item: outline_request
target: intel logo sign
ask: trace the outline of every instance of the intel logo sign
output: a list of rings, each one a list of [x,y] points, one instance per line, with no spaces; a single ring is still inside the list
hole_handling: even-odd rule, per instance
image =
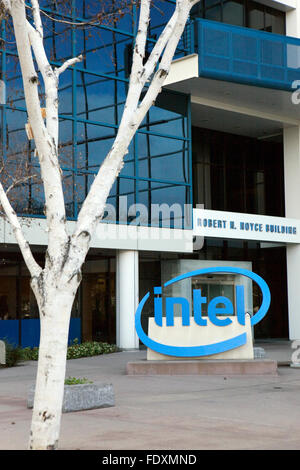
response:
[[[210,355],[219,353],[234,349],[247,343],[247,334],[243,333],[227,340],[211,344],[196,346],[173,346],[159,343],[146,335],[141,325],[141,317],[143,308],[150,296],[150,291],[141,300],[135,315],[135,325],[137,333],[141,341],[149,348],[161,354],[177,357],[197,357]],[[224,296],[219,296],[212,299],[207,306],[207,317],[202,316],[202,306],[207,303],[207,298],[202,296],[201,289],[193,289],[193,296],[194,322],[199,326],[206,328],[208,321],[219,327],[226,327],[232,323],[231,319],[228,315],[234,315],[234,307],[230,299]],[[248,277],[258,284],[262,293],[262,303],[258,311],[251,319],[251,326],[255,325],[264,318],[269,308],[271,299],[270,291],[265,281],[259,276],[251,271],[235,267],[212,267],[198,270],[186,273],[175,278],[165,283],[164,288],[188,278],[209,274],[236,274]],[[190,327],[190,306],[188,300],[183,297],[165,297],[166,323],[166,327],[174,327],[174,305],[178,303],[181,307],[182,317],[182,326]],[[245,325],[245,315],[244,286],[235,284],[236,313],[237,320],[240,325]],[[154,287],[154,315],[156,324],[162,328],[163,322],[162,287]]]

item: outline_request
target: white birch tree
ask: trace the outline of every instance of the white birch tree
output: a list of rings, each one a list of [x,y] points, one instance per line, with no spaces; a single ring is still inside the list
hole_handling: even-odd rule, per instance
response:
[[[104,212],[107,198],[114,183],[123,166],[123,161],[133,137],[142,121],[159,94],[169,71],[173,57],[189,16],[190,10],[199,0],[177,0],[172,14],[146,61],[146,46],[151,10],[151,0],[140,0],[139,5],[139,23],[133,51],[131,75],[123,114],[115,140],[96,176],[81,209],[72,236],[68,235],[66,227],[66,214],[59,157],[58,87],[60,75],[69,67],[80,61],[82,57],[76,57],[63,63],[59,68],[52,67],[45,51],[42,16],[38,0],[30,0],[33,23],[28,17],[24,0],[0,0],[0,3],[12,20],[13,27],[21,70],[28,118],[31,127],[38,156],[45,197],[45,212],[47,221],[48,241],[44,268],[37,263],[23,233],[21,225],[3,186],[0,182],[0,202],[13,231],[31,277],[31,287],[35,295],[39,309],[41,327],[38,365],[34,404],[29,444],[29,449],[50,450],[58,447],[66,365],[67,345],[71,310],[81,278],[81,269],[88,252],[91,238]],[[46,104],[46,120],[43,119],[38,89],[38,73],[42,75]]]

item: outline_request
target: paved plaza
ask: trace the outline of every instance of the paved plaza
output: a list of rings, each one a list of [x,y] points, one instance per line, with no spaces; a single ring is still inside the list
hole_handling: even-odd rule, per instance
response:
[[[68,450],[140,450],[146,450],[259,449],[300,449],[300,369],[290,368],[289,363],[292,353],[291,342],[259,343],[266,350],[266,358],[278,360],[278,376],[126,376],[125,371],[127,362],[146,358],[146,351],[124,352],[89,358],[69,360],[67,366],[67,376],[86,378],[96,383],[113,383],[116,406],[109,408],[63,414],[60,444],[58,448]],[[25,362],[15,368],[0,368],[0,450],[21,450],[27,448],[31,416],[31,411],[26,408],[27,392],[34,381],[37,363]]]

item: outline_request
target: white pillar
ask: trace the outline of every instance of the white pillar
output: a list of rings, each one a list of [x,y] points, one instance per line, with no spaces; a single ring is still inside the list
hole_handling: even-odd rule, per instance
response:
[[[298,126],[284,129],[284,161],[285,183],[285,197],[286,217],[295,218],[300,219],[300,130]],[[287,245],[286,253],[287,257],[288,300],[289,316],[289,336],[291,340],[300,338],[300,298],[299,294],[300,290],[300,245]],[[286,12],[286,35],[300,38],[300,8],[297,1],[297,8]]]
[[[287,36],[290,36],[299,38],[300,36],[300,8],[297,4],[297,7],[286,12],[286,32]]]
[[[296,126],[290,128],[284,129],[284,162],[285,184],[285,199],[286,217],[291,218],[300,219],[300,127]],[[287,263],[288,301],[289,317],[289,337],[291,340],[300,338],[300,245],[296,244],[291,244],[286,247]]]
[[[135,329],[135,314],[139,301],[139,276],[138,253],[137,251],[125,250],[118,250],[117,255],[116,271],[117,289],[117,344],[119,348],[127,350],[139,348],[139,341]]]

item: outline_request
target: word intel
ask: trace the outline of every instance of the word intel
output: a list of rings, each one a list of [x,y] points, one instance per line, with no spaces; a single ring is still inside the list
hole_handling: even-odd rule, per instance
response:
[[[135,325],[137,334],[142,342],[149,348],[155,351],[169,356],[182,357],[197,357],[215,354],[231,350],[246,344],[247,340],[247,333],[245,332],[226,340],[208,344],[195,346],[177,346],[160,343],[146,335],[142,327],[141,321],[141,317],[143,309],[150,296],[150,290],[140,302],[135,315]],[[182,274],[164,283],[164,288],[181,281],[198,276],[216,273],[221,274],[237,274],[249,278],[257,284],[261,290],[262,296],[262,302],[260,308],[252,317],[250,322],[252,326],[256,325],[266,314],[269,308],[271,300],[270,291],[265,281],[254,272],[237,267],[223,266],[225,267],[212,267],[200,269]],[[211,300],[207,306],[209,320],[214,324],[221,327],[229,325],[233,320],[224,316],[233,314],[234,309],[231,300],[223,296],[218,296]],[[171,298],[167,297],[165,300],[166,314],[166,326],[174,326],[174,306],[179,303],[182,313],[182,325],[186,326],[190,326],[190,307],[189,302],[186,298],[180,297]],[[202,313],[202,306],[207,303],[207,298],[202,296],[201,289],[193,289],[193,299],[194,319],[195,323],[201,326],[207,326],[207,320]],[[238,322],[242,325],[245,325],[245,314],[244,287],[240,285],[235,285],[236,303],[236,314]],[[154,309],[155,321],[158,326],[162,327],[163,310],[162,287],[154,287]]]
[[[226,326],[232,323],[231,318],[221,318],[218,316],[233,315],[234,313],[234,308],[230,299],[224,296],[219,296],[214,298],[208,303],[207,312],[209,320],[216,326]],[[166,322],[166,326],[174,326],[174,305],[181,305],[182,317],[182,326],[190,326],[190,305],[188,300],[183,297],[165,297]],[[194,322],[200,326],[207,326],[207,319],[202,317],[202,306],[207,303],[207,298],[202,296],[201,289],[193,289],[193,298]],[[245,325],[245,311],[244,290],[244,286],[237,285],[235,286],[236,308],[236,314],[238,322],[242,325]],[[154,287],[154,293],[157,297],[154,298],[154,316],[156,324],[159,326],[163,326],[163,301],[161,296],[162,292],[162,287]],[[223,307],[219,305],[223,303]]]

